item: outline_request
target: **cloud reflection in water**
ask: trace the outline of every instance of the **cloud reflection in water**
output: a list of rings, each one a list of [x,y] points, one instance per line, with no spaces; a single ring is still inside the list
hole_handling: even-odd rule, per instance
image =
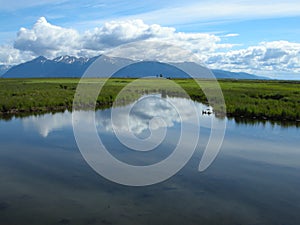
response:
[[[172,127],[176,124],[181,122],[188,123],[194,111],[191,108],[195,106],[200,116],[200,126],[210,128],[212,120],[214,116],[201,115],[202,110],[209,108],[201,103],[196,103],[191,100],[183,98],[173,97],[161,98],[160,95],[148,95],[142,97],[134,103],[125,106],[114,108],[114,120],[112,124],[111,119],[111,109],[96,111],[96,125],[99,132],[114,132],[113,128],[118,130],[118,132],[126,134],[126,133],[131,132],[137,135],[147,131],[149,127],[149,121],[151,121],[151,129],[156,130],[162,128]],[[64,113],[48,114],[36,116],[32,116],[22,119],[25,129],[33,129],[38,131],[40,135],[46,138],[50,133],[65,128],[72,127],[72,117],[70,112],[66,111]],[[180,115],[178,113],[172,104],[176,102]],[[84,112],[82,112],[82,116],[86,116]],[[129,119],[127,112],[130,111]],[[153,120],[153,118],[161,118],[157,119]],[[82,129],[88,129],[83,127]]]

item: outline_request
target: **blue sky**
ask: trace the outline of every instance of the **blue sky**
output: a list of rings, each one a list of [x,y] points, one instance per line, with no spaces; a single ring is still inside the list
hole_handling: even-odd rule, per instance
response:
[[[71,54],[79,56],[98,54],[112,47],[141,39],[163,39],[187,48],[202,56],[204,63],[213,68],[219,68],[237,71],[243,71],[287,79],[300,79],[300,3],[294,0],[281,1],[253,0],[232,0],[224,1],[216,0],[156,1],[152,0],[144,1],[137,0],[127,1],[113,0],[109,1],[81,0],[77,1],[61,0],[36,0],[20,1],[14,0],[6,1],[0,0],[0,64],[16,64],[30,59],[42,54],[48,57],[52,58],[62,54]],[[81,42],[84,37],[97,42],[90,43],[82,42],[79,47],[75,42]],[[53,46],[58,43],[57,37],[64,45],[59,48]],[[63,39],[78,35],[77,37],[68,42]],[[45,32],[45,37],[41,36],[40,31]],[[208,48],[203,48],[207,40]],[[43,38],[51,40],[48,44]],[[46,19],[38,21],[42,17]],[[20,30],[22,26],[26,30]],[[71,46],[65,46],[70,42]],[[159,28],[152,25],[157,24]]]

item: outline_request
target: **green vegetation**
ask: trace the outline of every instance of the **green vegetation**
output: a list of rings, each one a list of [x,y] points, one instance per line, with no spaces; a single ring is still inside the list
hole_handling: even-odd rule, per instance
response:
[[[223,92],[226,104],[227,116],[238,117],[277,120],[300,121],[300,82],[294,81],[275,81],[231,80],[220,80],[219,83]],[[192,98],[196,95],[197,97],[196,86],[192,92],[192,84],[187,84],[186,89]],[[212,82],[210,81],[200,81],[203,82]],[[185,87],[184,83],[180,84]],[[199,100],[203,102],[203,99]]]
[[[238,117],[277,120],[300,121],[300,82],[284,81],[265,81],[221,80],[219,82],[223,92],[227,109],[227,115],[233,117]],[[59,111],[67,109],[71,109],[75,92],[79,79],[0,79],[0,113],[2,117],[16,115]],[[183,94],[176,88],[170,82],[174,81],[178,84],[189,94],[192,99],[203,103],[207,103],[207,99],[194,80],[178,79],[170,81],[162,79],[144,79],[134,82],[134,79],[110,79],[105,85],[98,97],[96,107],[99,108],[106,108],[111,106],[116,99],[118,93],[127,85],[131,83],[130,88],[127,88],[117,102],[120,104],[127,103],[134,100],[143,94],[158,92],[165,95],[176,96]],[[104,79],[86,79],[84,82],[91,91],[95,83],[100,82],[104,83]],[[199,80],[208,91],[213,82],[209,80]]]
[[[245,117],[254,117],[263,118],[265,117],[277,120],[300,120],[300,83],[292,82],[264,82],[260,81],[252,82],[236,82],[231,83],[227,82],[222,82],[222,87],[226,102],[228,113],[234,116],[242,115]]]

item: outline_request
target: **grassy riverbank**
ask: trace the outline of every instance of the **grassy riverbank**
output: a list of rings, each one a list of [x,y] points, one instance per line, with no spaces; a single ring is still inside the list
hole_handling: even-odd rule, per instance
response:
[[[223,92],[226,104],[228,116],[263,119],[296,121],[300,119],[300,82],[284,81],[266,81],[220,80],[219,83]],[[75,92],[79,79],[0,79],[0,113],[2,117],[32,113],[39,113],[71,109]],[[169,81],[161,79],[146,79],[132,84],[122,97],[122,102],[128,102],[144,93],[157,92],[162,92],[171,95],[176,95],[177,91]],[[97,103],[97,108],[105,108],[111,106],[115,100],[117,95],[123,88],[134,80],[132,79],[111,79],[105,85],[98,98]],[[206,97],[193,80],[187,80],[179,79],[174,81],[186,90],[192,99],[205,103],[207,102]],[[86,79],[87,85],[96,82],[104,82],[104,79]],[[199,81],[206,87],[212,84],[212,81],[206,80]]]

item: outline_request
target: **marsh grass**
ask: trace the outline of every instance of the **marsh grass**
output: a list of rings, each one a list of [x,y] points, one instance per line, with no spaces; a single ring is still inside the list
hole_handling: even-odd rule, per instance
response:
[[[276,120],[296,121],[300,121],[300,82],[288,81],[261,81],[239,80],[219,80],[219,84],[223,92],[226,104],[227,116],[246,118],[252,118]],[[72,110],[73,99],[79,79],[67,78],[69,79],[0,79],[0,111],[3,117],[12,115],[58,111],[66,109]],[[183,96],[184,94],[180,89],[175,87],[171,82],[163,79],[143,79],[133,82],[135,79],[123,79],[109,79],[105,84],[96,102],[96,108],[107,108],[112,106],[115,101],[119,104],[126,104],[135,100],[143,94],[155,93],[159,93],[170,96]],[[175,79],[174,81],[184,89],[193,100],[208,104],[207,98],[194,80],[184,79]],[[213,81],[209,80],[199,80],[200,84],[212,93],[214,92]],[[85,79],[84,82],[92,87],[95,82],[105,82],[105,79]],[[118,99],[116,99],[121,90],[130,83],[130,88],[124,89]],[[87,95],[84,99],[88,99]]]

